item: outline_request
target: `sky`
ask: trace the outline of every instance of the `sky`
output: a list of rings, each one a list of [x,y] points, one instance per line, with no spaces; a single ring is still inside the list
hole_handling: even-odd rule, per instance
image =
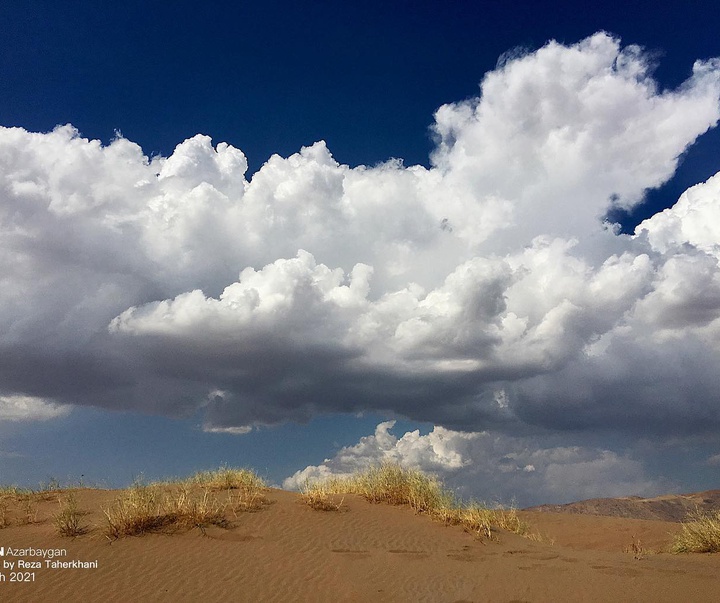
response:
[[[650,495],[720,488],[720,62],[719,19],[711,3],[612,1],[591,8],[568,2],[215,2],[93,3],[7,1],[0,8],[0,482],[34,487],[52,480],[114,487],[226,465],[253,467],[271,484],[288,488],[388,461],[431,472],[465,499],[525,506],[603,496]]]

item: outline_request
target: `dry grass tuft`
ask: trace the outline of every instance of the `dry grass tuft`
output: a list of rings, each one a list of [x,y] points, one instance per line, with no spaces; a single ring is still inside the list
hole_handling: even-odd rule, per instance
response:
[[[104,531],[105,535],[112,540],[124,536],[137,535],[157,530],[166,526],[170,519],[163,511],[160,499],[160,490],[136,483],[114,502],[112,506],[103,510],[107,524]]]
[[[227,492],[226,506],[236,515],[241,512],[250,512],[257,511],[269,504],[266,496],[267,486],[264,481],[252,470],[222,466],[216,470],[211,470],[199,472],[180,482],[181,488],[201,488],[206,491],[216,492],[223,491]]]
[[[307,485],[301,493],[302,501],[317,510],[332,510],[331,494],[357,494],[371,502],[410,506],[417,513],[421,513],[449,525],[462,525],[465,530],[485,539],[495,539],[494,531],[498,529],[509,531],[534,540],[544,540],[539,534],[531,532],[529,524],[520,519],[515,509],[491,509],[485,506],[476,504],[465,506],[460,503],[452,492],[445,489],[437,479],[418,470],[406,469],[396,464],[386,463],[348,477],[334,477]]]
[[[337,493],[329,489],[324,488],[322,484],[309,485],[307,483],[301,492],[301,501],[315,510],[322,511],[341,511],[344,500],[344,497],[337,501]]]
[[[408,505],[419,513],[431,513],[437,509],[451,506],[454,501],[454,496],[443,488],[437,480],[416,470],[405,469],[395,464],[384,464],[346,478],[331,478],[325,481],[308,484],[304,492],[322,492],[326,495],[337,494],[357,494],[374,503],[384,503],[394,505]]]
[[[106,519],[105,534],[109,539],[116,539],[125,536],[133,536],[171,529],[199,527],[201,529],[208,525],[218,525],[224,527],[228,525],[225,515],[226,506],[219,501],[206,489],[199,493],[187,488],[165,492],[161,487],[135,484],[110,507],[103,510]]]
[[[203,529],[210,525],[229,527],[228,512],[237,517],[238,513],[258,510],[269,504],[265,494],[267,488],[263,480],[250,470],[222,467],[217,470],[199,472],[186,479],[169,481],[148,485],[136,483],[109,507],[103,510],[106,521],[104,532],[109,539],[139,535],[150,532],[197,528]]]
[[[682,523],[681,532],[675,538],[670,549],[672,553],[707,553],[720,552],[720,510],[708,513],[699,511],[689,514],[689,520]]]
[[[252,512],[259,511],[271,503],[265,495],[267,489],[263,487],[262,489],[231,490],[227,491],[227,507],[236,515],[243,512]]]
[[[228,490],[237,490],[250,492],[255,491],[261,491],[266,489],[266,484],[254,471],[247,469],[234,468],[222,465],[219,469],[213,470],[201,471],[180,482],[182,484],[190,486],[199,486],[213,491]]]
[[[372,502],[382,502],[394,505],[400,505],[407,504],[418,513],[426,513],[431,514],[443,508],[451,508],[456,505],[454,495],[443,488],[439,481],[417,470],[405,469],[395,464],[385,464],[371,469],[360,475],[362,495]]]
[[[61,536],[70,537],[74,537],[79,536],[87,532],[87,527],[81,524],[81,518],[83,514],[78,508],[77,501],[75,495],[71,491],[64,500],[60,500],[60,510],[57,514],[53,515],[53,521],[57,531]]]
[[[491,540],[495,539],[493,528],[495,524],[494,520],[496,513],[492,510],[486,507],[479,505],[473,504],[465,508],[457,510],[457,519],[456,523],[461,524],[466,531],[475,534],[477,537]]]
[[[499,528],[528,538],[532,540],[542,540],[539,534],[531,532],[530,524],[519,517],[516,508],[510,508],[508,509],[499,509],[493,510],[495,524]]]
[[[229,523],[225,517],[226,503],[222,503],[206,489],[200,493],[187,489],[182,489],[173,495],[167,495],[165,499],[165,512],[172,519],[172,523],[181,528],[187,528],[198,527],[202,529],[207,525],[215,525],[228,528]]]

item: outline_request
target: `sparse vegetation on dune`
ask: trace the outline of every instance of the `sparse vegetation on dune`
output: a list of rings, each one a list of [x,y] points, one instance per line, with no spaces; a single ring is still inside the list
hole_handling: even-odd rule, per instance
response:
[[[33,492],[29,489],[21,488],[15,485],[2,485],[0,488],[0,499],[5,499],[27,493]]]
[[[0,528],[7,527],[13,523],[11,517],[13,517],[17,525],[27,525],[37,522],[38,507],[37,509],[38,502],[48,500],[45,492],[38,492],[28,489],[19,488],[15,486],[0,487]]]
[[[371,502],[395,505],[407,505],[419,513],[425,514],[436,520],[452,525],[462,525],[465,530],[487,539],[494,539],[496,529],[509,531],[536,540],[542,540],[540,535],[532,532],[529,525],[520,518],[515,509],[494,509],[478,504],[463,505],[453,493],[444,488],[437,479],[418,470],[406,469],[396,464],[386,463],[348,477],[334,477],[306,485],[301,494],[304,502],[313,508],[323,510],[338,508],[332,499],[331,495],[348,494],[360,495]]]
[[[683,522],[680,533],[676,535],[670,549],[674,553],[713,553],[720,552],[720,511],[710,512],[709,513],[697,511],[690,514],[688,521]]]
[[[90,511],[79,509],[77,496],[83,488],[62,488],[55,482],[50,487],[37,490],[15,486],[0,486],[0,528],[51,521],[60,536],[74,537],[95,531],[102,533],[110,540],[153,532],[170,532],[211,526],[230,527],[240,513],[260,510],[269,504],[266,483],[253,470],[223,466],[217,469],[198,472],[188,477],[147,484],[138,481],[120,493],[113,502],[102,507],[101,525],[81,521]],[[334,477],[307,483],[300,493],[302,502],[316,510],[335,511],[343,509],[347,495],[357,495],[373,503],[408,506],[416,512],[448,525],[456,525],[482,539],[496,540],[499,531],[508,531],[533,540],[548,542],[546,538],[535,532],[514,508],[496,508],[476,503],[465,504],[435,478],[422,472],[388,463],[345,477]],[[704,512],[697,510],[683,524],[667,550],[676,553],[720,553],[720,511]],[[632,544],[624,549],[639,560],[651,553],[633,537]],[[49,512],[47,502],[58,501],[58,512]]]
[[[268,504],[265,483],[254,471],[223,466],[218,469],[199,472],[189,477],[148,484],[137,481],[130,488],[123,490],[113,503],[101,509],[104,522],[99,526],[83,525],[81,519],[88,512],[78,509],[76,488],[64,489],[54,480],[51,487],[36,491],[15,486],[0,486],[0,529],[13,524],[22,525],[36,522],[38,517],[38,503],[57,500],[61,508],[46,518],[51,520],[58,534],[73,537],[98,529],[110,539],[156,531],[184,529],[214,525],[228,527],[231,519],[240,513],[259,510]]]

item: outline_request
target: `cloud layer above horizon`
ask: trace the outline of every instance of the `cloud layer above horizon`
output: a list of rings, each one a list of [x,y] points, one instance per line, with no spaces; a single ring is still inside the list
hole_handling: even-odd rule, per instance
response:
[[[385,421],[377,426],[373,435],[362,437],[357,444],[341,448],[333,457],[316,466],[308,466],[283,481],[284,489],[299,490],[309,484],[332,477],[345,477],[384,463],[393,463],[437,476],[446,487],[465,500],[479,499],[488,504],[518,505],[522,507],[547,503],[562,503],[589,498],[634,495],[650,495],[675,489],[675,485],[665,478],[650,477],[643,462],[627,453],[619,453],[599,447],[571,445],[535,438],[515,437],[489,432],[459,432],[436,426],[427,435],[420,435],[418,430],[407,432],[399,438],[391,433],[395,421]]]
[[[650,60],[640,50],[601,32],[570,47],[551,42],[535,52],[504,62],[483,78],[479,97],[439,107],[433,127],[437,142],[429,169],[392,160],[380,165],[351,167],[337,163],[321,141],[287,158],[273,156],[247,181],[247,160],[240,150],[200,134],[181,143],[170,157],[146,157],[137,145],[120,136],[108,145],[85,139],[69,124],[46,134],[0,127],[0,419],[28,407],[27,419],[64,412],[62,405],[86,405],[186,417],[202,410],[207,431],[244,434],[251,426],[306,420],[319,413],[377,411],[464,431],[496,430],[510,436],[532,432],[599,428],[622,433],[699,434],[720,428],[720,174],[686,191],[675,206],[639,224],[634,236],[619,235],[604,219],[611,209],[636,207],[646,192],[670,180],[685,149],[720,119],[720,60],[697,61],[688,80],[675,90],[661,90],[652,78]]]

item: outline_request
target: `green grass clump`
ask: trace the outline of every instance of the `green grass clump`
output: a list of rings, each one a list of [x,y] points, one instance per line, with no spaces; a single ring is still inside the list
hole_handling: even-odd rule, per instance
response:
[[[675,537],[670,550],[674,553],[709,553],[720,552],[720,511],[708,512],[696,511],[690,514],[688,521],[682,523],[681,530]]]
[[[485,538],[494,539],[494,531],[498,529],[509,531],[536,540],[542,540],[538,534],[531,532],[529,524],[520,518],[515,509],[494,509],[478,504],[464,505],[435,478],[415,469],[407,469],[393,463],[386,463],[346,477],[332,477],[324,480],[306,484],[301,494],[303,502],[316,509],[331,510],[336,504],[330,497],[339,494],[357,494],[374,503],[409,506],[417,513],[421,513],[450,525],[462,525],[466,531]]]

